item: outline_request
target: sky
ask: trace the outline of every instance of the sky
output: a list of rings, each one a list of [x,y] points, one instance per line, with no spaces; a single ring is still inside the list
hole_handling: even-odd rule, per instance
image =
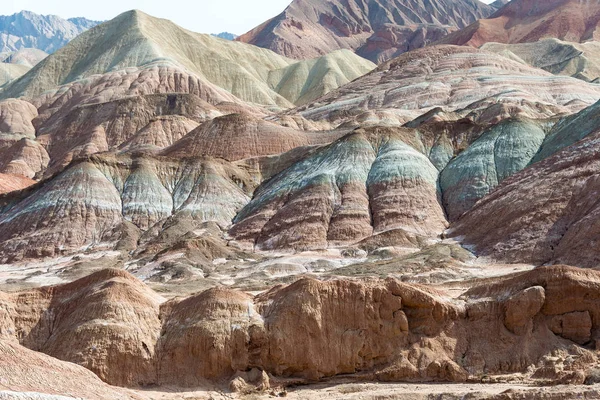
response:
[[[0,0],[0,15],[10,15],[25,9],[40,14],[53,14],[64,18],[79,17],[84,17],[95,20],[109,20],[121,13],[133,9],[138,9],[153,16],[168,19],[189,30],[202,33],[219,33],[224,31],[238,34],[243,34],[258,25],[282,12],[292,0],[102,0],[98,1],[80,0]],[[484,0],[488,3],[494,0]]]

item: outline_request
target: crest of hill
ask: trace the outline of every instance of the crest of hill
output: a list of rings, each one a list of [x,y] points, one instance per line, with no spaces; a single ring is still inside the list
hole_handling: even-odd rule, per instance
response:
[[[53,88],[94,75],[134,67],[142,67],[151,63],[161,63],[174,65],[220,87],[225,89],[244,101],[268,106],[291,107],[294,100],[307,98],[307,92],[316,96],[321,95],[324,87],[329,90],[332,82],[343,84],[373,69],[373,64],[352,54],[332,55],[322,61],[297,68],[293,79],[286,73],[276,71],[285,70],[296,62],[268,50],[188,31],[167,20],[154,18],[134,9],[84,33],[38,65],[29,73],[6,88],[1,97],[35,97]],[[309,83],[314,75],[325,78],[322,87],[315,87]],[[323,66],[327,71],[314,71],[314,66]],[[282,76],[280,81],[274,76]],[[287,83],[282,83],[282,79],[287,79]]]
[[[24,65],[4,63],[0,63],[0,86],[12,81],[22,76],[27,73],[30,69],[30,67]]]
[[[270,49],[280,54],[297,59],[314,58],[338,49],[349,49],[366,58],[378,63],[388,60],[404,52],[424,46],[443,37],[456,29],[465,27],[479,19],[489,17],[497,8],[475,0],[392,0],[388,1],[374,0],[351,0],[347,1],[335,0],[295,0],[279,15],[241,36],[237,40]]]
[[[544,1],[530,0],[514,0],[487,19],[482,19],[459,31],[452,33],[439,43],[462,45],[469,45],[477,47],[489,42],[510,43],[522,43],[535,42],[541,39],[554,38],[571,42],[584,42],[590,40],[598,40],[600,36],[597,25],[600,21],[600,2],[596,1],[566,0],[548,0]]]

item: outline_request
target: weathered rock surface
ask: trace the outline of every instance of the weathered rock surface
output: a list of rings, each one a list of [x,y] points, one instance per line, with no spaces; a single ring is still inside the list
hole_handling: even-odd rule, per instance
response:
[[[597,199],[600,137],[595,129],[583,140],[561,150],[562,146],[574,140],[569,134],[573,130],[561,131],[573,119],[569,118],[563,123],[557,124],[558,134],[550,134],[540,153],[551,155],[507,179],[492,193],[482,199],[453,226],[451,235],[462,236],[465,244],[469,244],[477,254],[505,260],[538,264],[551,263],[563,263],[595,268],[600,260],[596,251],[599,231],[597,221],[598,210]],[[595,106],[583,113],[594,112]],[[575,133],[582,132],[576,128]],[[562,143],[560,139],[568,141]]]
[[[35,136],[35,129],[32,122],[38,115],[38,112],[35,106],[23,100],[11,99],[0,102],[0,134],[22,134],[31,137]]]
[[[451,221],[455,220],[466,211],[470,210],[477,201],[486,195],[505,179],[528,166],[540,148],[545,138],[545,131],[537,124],[530,121],[507,120],[497,125],[493,126],[449,163],[442,171],[440,179],[440,184],[443,194],[445,208]]]
[[[176,158],[181,158],[199,156],[208,156],[225,159],[229,161],[236,161],[248,158],[284,153],[299,147],[318,143],[320,135],[289,128],[246,114],[238,113],[216,118],[204,124],[191,132],[172,146],[163,151],[164,155]]]
[[[304,117],[315,120],[327,119],[339,123],[351,120],[370,110],[383,110],[397,114],[405,110],[417,110],[424,113],[440,106],[447,112],[457,111],[465,115],[472,114],[477,118],[498,122],[498,117],[520,116],[532,119],[552,117],[557,114],[570,114],[596,102],[600,94],[599,86],[568,77],[557,76],[498,55],[466,47],[446,46],[436,46],[410,52],[379,66],[376,70],[329,94],[309,105],[295,109]]]
[[[541,161],[570,146],[589,136],[593,135],[600,132],[600,101],[576,114],[567,117],[562,119],[550,130],[539,151],[534,158],[533,162]]]
[[[410,145],[411,140],[421,145],[413,131],[398,129],[364,132],[358,131],[320,149],[294,164],[271,179],[256,191],[252,200],[236,217],[230,233],[239,240],[250,241],[259,249],[293,248],[298,249],[326,248],[330,244],[351,244],[377,233],[392,229],[403,229],[416,234],[429,237],[436,236],[447,225],[444,213],[439,201],[438,171],[425,154]]]
[[[219,110],[200,97],[205,93],[201,86],[190,85],[189,87],[175,87],[171,90],[180,94],[148,94],[118,97],[110,101],[93,104],[93,100],[83,94],[84,100],[77,101],[80,97],[73,97],[56,109],[45,109],[44,105],[39,108],[43,113],[38,120],[37,139],[47,150],[51,161],[49,170],[44,172],[48,176],[61,169],[74,160],[109,150],[146,150],[152,152],[171,145],[201,123],[222,114]],[[169,92],[170,85],[164,83],[178,74],[172,69],[164,78],[153,83],[149,91]],[[161,74],[161,67],[151,72]],[[208,100],[215,100],[210,94]],[[57,104],[49,102],[44,104]]]
[[[78,249],[100,247],[115,247],[128,231],[122,225],[129,222],[143,231],[175,214],[180,215],[197,222],[214,221],[227,226],[236,214],[249,200],[248,193],[252,191],[253,183],[247,173],[224,162],[210,159],[198,159],[182,161],[161,158],[120,156],[107,155],[78,162],[31,193],[25,193],[9,201],[0,218],[0,251],[4,261],[28,257],[49,257],[64,253],[72,253]]]
[[[321,61],[314,61],[294,69],[292,74],[288,68],[296,62],[268,50],[187,31],[168,21],[151,17],[139,11],[129,11],[82,34],[78,38],[43,61],[22,78],[6,87],[0,97],[35,97],[58,86],[100,74],[145,66],[151,63],[161,62],[172,65],[196,79],[223,89],[244,101],[271,106],[290,107],[295,100],[308,101],[373,69],[373,64],[349,52],[328,56]],[[324,77],[322,85],[307,89],[310,84],[311,71]],[[176,77],[178,81],[183,80],[187,85],[187,79]],[[286,93],[288,100],[279,93]]]
[[[469,45],[477,47],[489,42],[510,43],[516,43],[535,42],[541,39],[554,38],[571,42],[583,42],[600,38],[598,27],[600,19],[600,4],[594,1],[566,0],[549,0],[542,3],[535,0],[514,0],[487,19],[482,19],[463,29],[452,34],[441,40],[441,43],[461,45]]]
[[[0,173],[0,194],[4,194],[10,192],[24,189],[36,182],[32,180],[18,175],[12,175]]]
[[[529,288],[510,297],[505,303],[505,318],[504,322],[506,327],[513,333],[523,335],[533,328],[533,319],[541,310],[545,301],[545,291],[542,286]]]
[[[16,343],[0,340],[0,374],[1,384],[0,399],[7,400],[67,400],[77,398],[83,398],[95,400],[102,400],[135,399],[139,397],[108,385],[101,381],[98,377],[88,370],[80,366],[51,357],[25,348]],[[11,391],[5,393],[4,389]]]
[[[339,49],[350,49],[376,63],[386,61],[407,51],[422,47],[440,39],[448,33],[458,28],[462,28],[479,19],[489,16],[496,8],[477,1],[468,0],[454,1],[423,1],[419,0],[382,2],[373,0],[343,2],[337,1],[295,0],[284,12],[236,39],[275,51],[280,54],[297,59],[314,58]]]
[[[25,345],[86,366],[108,382],[135,386],[140,382],[191,387],[242,376],[245,371],[263,371],[271,377],[311,381],[333,376],[357,374],[384,382],[462,382],[468,379],[491,379],[500,374],[510,381],[510,374],[520,373],[532,382],[545,383],[565,381],[575,376],[585,377],[598,358],[594,351],[582,346],[595,337],[599,316],[600,274],[594,271],[559,266],[546,267],[480,284],[465,293],[458,302],[431,288],[401,283],[393,279],[360,281],[303,279],[287,286],[279,286],[257,296],[225,288],[212,289],[185,299],[175,299],[165,303],[125,271],[105,270],[67,285],[3,295],[0,301],[6,316],[0,320],[17,330],[12,339],[4,339],[9,347],[18,349],[14,337]]]

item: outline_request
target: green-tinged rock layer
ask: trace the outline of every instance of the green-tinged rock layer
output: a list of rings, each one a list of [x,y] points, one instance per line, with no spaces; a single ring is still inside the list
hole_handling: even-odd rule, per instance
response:
[[[391,229],[402,229],[426,236],[437,236],[447,225],[439,199],[437,183],[438,171],[424,154],[405,143],[400,133],[373,134],[358,130],[327,146],[323,147],[269,180],[256,191],[252,200],[236,217],[235,223],[230,232],[236,238],[252,242],[260,249],[293,248],[297,249],[314,248],[325,248],[330,244],[352,243],[379,232]]]
[[[181,215],[196,221],[214,221],[227,226],[235,215],[249,200],[247,192],[252,190],[250,180],[245,173],[223,162],[207,159],[183,162],[161,158],[118,156],[103,156],[76,163],[55,178],[44,183],[36,190],[14,205],[6,207],[0,218],[0,258],[5,261],[25,257],[55,256],[86,247],[113,245],[119,238],[118,231],[121,224],[130,222],[143,231],[173,215]]]
[[[440,183],[443,193],[444,204],[450,220],[455,220],[468,210],[480,199],[486,195],[505,179],[526,167],[538,151],[545,137],[545,131],[534,122],[514,120],[510,120],[492,127],[488,130],[477,140],[448,164],[441,174]]]

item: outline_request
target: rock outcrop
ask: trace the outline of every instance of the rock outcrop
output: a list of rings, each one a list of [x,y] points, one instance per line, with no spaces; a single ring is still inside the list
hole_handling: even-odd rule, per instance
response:
[[[517,61],[522,61],[534,67],[543,69],[554,74],[570,76],[590,82],[600,79],[600,42],[592,41],[581,43],[567,42],[552,38],[547,38],[536,42],[511,44],[497,43],[487,43],[480,47],[484,51],[494,52]]]
[[[88,370],[82,367],[69,362],[65,362],[38,352],[33,351],[21,346],[17,343],[0,340],[0,375],[1,385],[0,398],[8,400],[20,399],[27,400],[69,400],[77,398],[83,398],[94,400],[138,399],[139,397],[125,391],[110,386],[101,381],[98,377]]]
[[[32,180],[22,176],[5,174],[0,173],[0,194],[3,194],[24,189],[30,186],[36,182]]]
[[[203,156],[208,156],[225,159],[229,161],[236,161],[249,158],[284,153],[299,147],[318,143],[319,135],[292,129],[247,114],[237,113],[215,118],[194,130],[170,147],[164,150],[163,154],[170,157],[179,158]]]
[[[254,184],[246,172],[227,163],[212,159],[193,159],[185,161],[141,156],[115,156],[107,155],[78,162],[32,192],[26,192],[9,201],[0,218],[0,251],[3,261],[19,259],[23,257],[50,257],[87,248],[114,248],[127,234],[127,229],[123,229],[127,222],[144,231],[175,214],[197,222],[214,221],[227,226],[241,208],[247,203]]]
[[[506,120],[486,131],[447,165],[442,171],[440,178],[440,184],[443,195],[445,208],[451,221],[458,219],[463,213],[471,209],[476,202],[490,192],[505,179],[527,167],[539,150],[545,138],[545,132],[539,125],[530,121]]]
[[[479,19],[489,16],[496,8],[475,0],[445,1],[423,1],[419,0],[382,2],[373,0],[344,2],[338,1],[296,0],[289,5],[284,12],[241,36],[237,40],[264,47],[291,58],[302,59],[318,57],[339,49],[351,49],[359,55],[377,63],[386,61],[408,51],[419,48],[436,41],[458,28],[462,28]]]
[[[141,383],[188,387],[253,375],[280,378],[293,378],[295,382],[314,381],[338,375],[350,376],[354,374],[385,382],[459,382],[492,378],[499,374],[510,381],[510,374],[518,374],[537,383],[581,382],[597,360],[595,351],[587,347],[596,337],[598,327],[600,280],[599,272],[561,266],[541,268],[477,285],[462,296],[460,303],[431,288],[405,284],[392,279],[363,281],[302,279],[290,285],[276,287],[256,297],[226,288],[215,288],[184,299],[175,299],[165,303],[125,271],[104,270],[70,284],[5,295],[0,300],[5,316],[1,321],[14,327],[15,333],[0,346],[18,349],[15,338],[24,345],[85,366],[109,383],[136,386]],[[30,353],[39,360],[49,360],[45,356]]]
[[[420,143],[414,131],[401,129],[375,130],[369,131],[358,131],[312,153],[272,178],[256,191],[252,200],[236,217],[230,233],[239,240],[248,241],[259,249],[293,248],[298,249],[327,248],[329,244],[352,244],[377,233],[392,229],[401,229],[427,237],[437,236],[447,225],[443,209],[439,201],[438,171],[425,154],[408,143]]]

